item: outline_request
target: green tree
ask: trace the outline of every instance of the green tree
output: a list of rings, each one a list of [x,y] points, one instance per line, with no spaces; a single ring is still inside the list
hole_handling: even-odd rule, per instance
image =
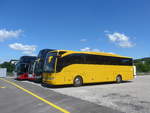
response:
[[[7,68],[7,72],[11,72],[10,73],[14,70],[15,66],[16,65],[9,63],[11,62],[5,62],[1,64],[0,63],[0,67],[3,68]]]
[[[150,64],[144,63],[144,64],[141,62],[139,62],[135,64],[136,66],[137,72],[150,72]]]

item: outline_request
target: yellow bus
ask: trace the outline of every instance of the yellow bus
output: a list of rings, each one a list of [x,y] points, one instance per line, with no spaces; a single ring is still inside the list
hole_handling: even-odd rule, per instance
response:
[[[134,71],[133,62],[132,58],[109,53],[95,52],[81,52],[65,50],[56,50],[48,53],[45,60],[44,66],[43,79],[43,83],[53,85],[59,85],[72,84],[75,86],[81,86],[82,84],[91,83],[107,82],[111,82],[115,81],[115,82],[119,83],[123,81],[132,80],[134,77]]]

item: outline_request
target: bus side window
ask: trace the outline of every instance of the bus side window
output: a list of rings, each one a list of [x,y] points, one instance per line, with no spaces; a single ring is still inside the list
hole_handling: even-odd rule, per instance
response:
[[[71,55],[72,59],[72,64],[84,64],[85,60],[84,62],[84,54],[73,54]]]
[[[132,59],[122,59],[121,62],[122,60],[122,65],[132,65]]]
[[[62,58],[61,59],[61,64],[64,66],[62,67],[67,66],[73,64],[84,64],[84,55],[80,54],[73,54],[66,56]]]

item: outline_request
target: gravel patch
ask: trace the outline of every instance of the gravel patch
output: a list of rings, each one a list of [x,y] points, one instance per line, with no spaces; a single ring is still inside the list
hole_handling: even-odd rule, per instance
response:
[[[108,107],[128,113],[150,113],[150,76],[137,76],[133,81],[125,82],[120,84],[110,83],[103,83],[92,85],[87,85],[80,87],[67,87],[53,88],[49,88],[49,89],[60,93],[78,98],[95,103],[99,105],[105,106]]]

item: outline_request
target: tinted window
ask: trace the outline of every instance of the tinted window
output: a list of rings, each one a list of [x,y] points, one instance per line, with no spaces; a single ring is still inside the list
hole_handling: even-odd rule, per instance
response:
[[[57,59],[57,72],[61,71],[63,67],[74,64],[85,64],[85,58],[84,54],[72,54],[65,56],[61,58],[61,57]]]
[[[28,70],[29,65],[24,63],[18,63],[16,67],[16,70],[18,74],[26,73]]]
[[[45,58],[47,53],[51,51],[54,51],[54,49],[43,49],[42,51],[41,49],[38,55],[38,58],[43,59]]]
[[[103,65],[132,65],[132,59],[130,58],[121,58],[117,57],[105,56],[98,55],[84,54],[72,54],[65,56],[61,58],[58,58],[57,69],[58,72],[61,71],[62,68],[69,65],[76,64],[88,64]]]
[[[45,60],[44,68],[44,72],[48,72],[51,73],[55,71],[55,65],[56,57],[57,53],[48,53]]]
[[[31,74],[33,73],[35,64],[34,62],[29,64],[28,72]]]
[[[86,58],[86,64],[94,64],[109,65],[132,65],[132,59],[126,58],[113,57],[109,56],[94,55],[87,54],[89,55],[84,55],[86,56],[85,60]]]
[[[30,56],[24,56],[20,58],[20,62],[23,63],[30,63],[36,60],[36,57]]]
[[[122,66],[123,65],[133,65],[133,63],[132,59],[121,59]]]
[[[41,74],[43,70],[44,60],[43,62],[39,62],[37,61],[35,65],[35,73],[37,74]]]
[[[66,56],[61,59],[62,65],[65,66],[73,64],[84,64],[85,60],[84,62],[84,55],[82,54],[72,54],[67,56]]]
[[[85,64],[105,64],[104,61],[105,63],[105,59],[103,58],[106,58],[98,55],[94,55],[86,54],[84,55],[85,57]]]

